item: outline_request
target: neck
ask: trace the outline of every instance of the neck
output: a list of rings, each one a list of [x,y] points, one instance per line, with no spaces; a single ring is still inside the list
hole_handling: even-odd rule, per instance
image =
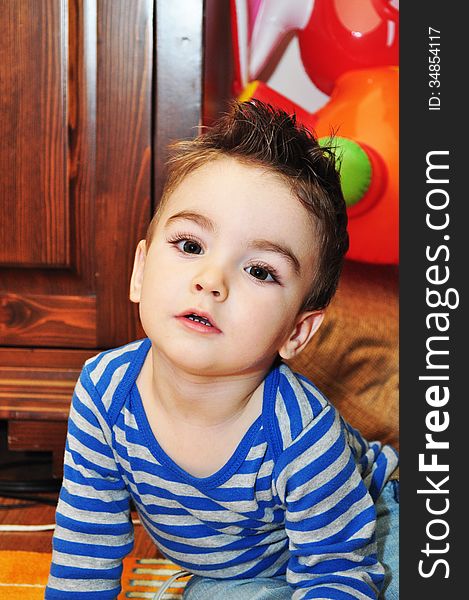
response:
[[[145,365],[148,370],[145,379],[153,397],[158,406],[169,416],[187,424],[194,426],[217,428],[226,425],[235,420],[243,414],[252,406],[252,410],[262,406],[263,386],[261,386],[268,370],[263,369],[243,374],[211,376],[188,373],[172,363],[152,346]]]

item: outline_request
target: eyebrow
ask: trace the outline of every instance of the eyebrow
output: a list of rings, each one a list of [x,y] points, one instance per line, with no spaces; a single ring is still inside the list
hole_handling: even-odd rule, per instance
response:
[[[188,211],[184,210],[169,217],[165,225],[168,226],[172,222],[179,219],[184,219],[193,221],[201,227],[212,232],[216,232],[216,228],[214,222],[209,218],[201,214],[196,212]]]
[[[297,275],[300,275],[301,271],[301,267],[300,262],[291,249],[286,246],[264,239],[257,239],[249,242],[248,247],[250,249],[277,253],[283,256],[289,263]],[[212,232],[216,232],[216,227],[213,221],[200,213],[185,210],[169,217],[164,227],[177,220],[182,219],[189,220],[194,222],[204,229]]]
[[[285,246],[270,241],[268,240],[260,239],[258,240],[253,240],[248,244],[248,248],[256,249],[262,251],[273,252],[282,255],[290,264],[296,274],[300,276],[301,270],[300,263],[298,259],[295,255],[292,250]]]

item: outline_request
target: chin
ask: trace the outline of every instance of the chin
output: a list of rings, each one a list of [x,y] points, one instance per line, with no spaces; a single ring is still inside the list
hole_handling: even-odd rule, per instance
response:
[[[207,356],[204,353],[192,348],[186,346],[184,347],[170,348],[159,347],[160,351],[164,354],[167,360],[177,368],[189,373],[196,375],[213,375],[217,373],[222,366],[217,357]]]
[[[264,355],[246,356],[239,350],[231,357],[217,349],[207,349],[196,345],[192,346],[183,342],[176,343],[175,339],[167,339],[159,343],[155,340],[155,349],[171,364],[176,368],[192,375],[216,377],[254,374],[260,371],[268,371],[273,362],[276,355]]]
[[[204,356],[199,352],[196,356],[195,352],[189,357],[187,352],[183,355],[174,355],[169,359],[175,367],[191,375],[197,376],[214,377],[224,377],[236,375],[246,372],[249,372],[249,368],[246,369],[245,365],[234,365],[226,360],[220,361],[219,357],[210,357]]]

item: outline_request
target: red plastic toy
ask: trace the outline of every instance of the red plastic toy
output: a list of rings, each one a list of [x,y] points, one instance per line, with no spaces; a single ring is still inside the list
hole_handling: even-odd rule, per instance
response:
[[[342,157],[342,185],[348,206],[350,247],[347,258],[371,263],[392,264],[398,263],[398,50],[398,3],[387,0],[293,0],[287,3],[283,0],[232,0],[235,46],[238,68],[234,84],[236,92],[243,85],[240,99],[257,98],[276,105],[291,113],[295,112],[298,120],[314,130],[318,136],[327,138],[333,130],[337,136],[337,151]],[[284,35],[293,29],[297,31],[304,68],[314,84],[331,98],[318,112],[310,113],[286,96],[280,94],[261,81],[249,81],[249,77],[259,73]],[[241,51],[242,44],[248,46]]]

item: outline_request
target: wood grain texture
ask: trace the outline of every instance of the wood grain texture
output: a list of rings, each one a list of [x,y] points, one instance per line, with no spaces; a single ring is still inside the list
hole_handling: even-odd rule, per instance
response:
[[[5,391],[0,392],[0,418],[8,419],[8,421],[30,419],[38,422],[47,421],[50,419],[59,421],[66,422],[69,413],[70,403],[74,386],[72,385],[68,387],[65,382],[61,387],[35,386],[31,384],[26,388],[26,381],[10,380],[6,382]],[[62,449],[63,451],[65,439],[61,439]]]
[[[36,348],[16,348],[0,347],[0,369],[5,368],[9,368],[16,369],[20,372],[29,373],[49,373],[51,378],[63,378],[62,373],[69,373],[67,372],[79,373],[84,362],[89,358],[95,354],[98,350],[60,349]]]
[[[11,235],[18,240],[24,240],[17,248],[16,263],[0,253],[0,340],[3,345],[22,346],[96,347],[96,304],[94,278],[94,247],[87,234],[93,233],[95,198],[93,183],[94,113],[83,108],[91,103],[88,98],[95,85],[93,78],[89,81],[90,64],[84,46],[84,10],[89,3],[81,0],[4,1],[3,19],[8,16],[12,34],[25,37],[29,52],[22,52],[12,58],[21,86],[16,97],[12,98],[12,110],[26,103],[31,111],[39,111],[36,118],[41,130],[18,128],[12,113],[7,113],[1,121],[16,132],[16,137],[8,139],[8,146],[19,164],[29,172],[25,181],[19,180],[8,199],[0,195],[0,211],[11,211],[10,221],[0,220],[0,236]],[[64,243],[60,227],[66,228],[66,260],[49,258],[37,259],[36,246],[59,248]],[[10,39],[4,43],[0,52],[1,61],[15,50]],[[61,179],[60,190],[56,193],[51,185],[42,183],[50,177]],[[3,170],[0,175],[0,188],[8,184],[8,176]],[[95,54],[95,48],[88,48],[88,55]],[[12,201],[17,212],[10,210]]]
[[[91,357],[96,351],[73,350],[57,349],[0,348],[0,419],[22,419],[42,421],[67,421],[73,390],[85,360]]]
[[[96,126],[97,145],[96,168],[97,204],[95,229],[96,261],[97,323],[98,345],[110,347],[119,345],[136,338],[137,311],[128,298],[130,277],[136,244],[144,237],[151,213],[151,173],[152,159],[151,136],[152,125],[153,33],[153,0],[140,0],[130,3],[125,0],[101,0],[97,17],[97,103]]]
[[[70,340],[74,340],[74,347],[96,347],[96,298],[83,296],[33,295],[23,295],[4,293],[0,298],[0,338],[4,344],[21,345],[36,345],[48,347],[62,347],[70,344]]]
[[[53,476],[59,479],[63,476],[64,450],[67,428],[66,422],[62,421],[50,421],[20,420],[22,421],[11,420],[8,424],[8,449],[13,450],[50,451],[52,454],[52,466]]]
[[[67,55],[63,50],[67,43],[66,3],[53,0],[19,0],[15,2],[2,2],[0,13],[0,112],[2,116],[0,123],[0,171],[2,175],[0,179],[0,262],[6,265],[62,267],[70,264],[70,223],[67,178],[66,139],[67,94],[66,89]]]
[[[202,118],[203,124],[209,126],[219,117],[221,113],[227,110],[229,101],[233,99],[232,85],[234,74],[234,59],[232,47],[230,1],[205,0],[204,18],[203,67],[203,95]]]
[[[163,187],[168,143],[178,139],[195,137],[202,120],[203,95],[203,50],[204,2],[168,2],[164,0],[156,0],[156,19],[155,28],[156,50],[156,82],[153,111],[155,120],[154,135],[154,210],[158,204]]]
[[[95,0],[3,0],[0,17],[7,33],[0,41],[0,65],[6,86],[0,102],[7,101],[8,109],[1,121],[6,140],[0,173],[0,343],[13,346],[83,348],[113,347],[134,339],[139,334],[137,309],[128,300],[128,288],[135,246],[144,235],[151,213],[153,38],[153,1]],[[15,165],[22,168],[21,177],[11,167]],[[53,188],[52,181],[60,181],[61,188]],[[36,130],[21,111],[37,124]]]

